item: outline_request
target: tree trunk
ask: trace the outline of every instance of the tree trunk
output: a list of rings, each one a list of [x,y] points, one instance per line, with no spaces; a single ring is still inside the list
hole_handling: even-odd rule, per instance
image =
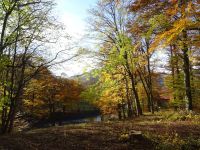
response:
[[[125,104],[122,104],[122,109],[123,115],[123,119],[126,119],[126,115]]]
[[[138,73],[141,81],[147,97],[147,107],[149,112],[151,112],[151,103],[150,94],[147,84],[148,84],[146,80],[144,79],[142,79],[145,78],[143,74],[143,78],[142,78],[141,72],[138,70]],[[144,108],[144,101],[143,103],[143,110]]]
[[[126,92],[127,103],[128,107],[128,118],[131,118],[133,115],[133,108],[132,107],[133,103],[130,98],[129,95],[129,89],[128,80],[126,76],[125,78]]]
[[[1,133],[4,134],[5,132],[5,128],[7,116],[8,115],[7,112],[7,107],[3,106],[1,120]]]
[[[121,108],[121,104],[118,104],[118,119],[121,120],[122,119],[122,115],[121,112],[122,114]]]
[[[184,42],[182,52],[183,50],[183,59],[184,65],[183,63],[184,76],[185,86],[186,98],[187,104],[186,109],[191,110],[193,110],[192,99],[191,89],[190,76],[190,65],[188,53],[188,48],[185,42]],[[183,35],[184,41],[188,41],[187,40],[187,33],[184,29],[183,34]]]
[[[170,45],[170,54],[171,62],[170,60],[171,65],[172,77],[172,84],[173,88],[172,86],[173,90],[173,100],[177,99],[176,98],[176,95],[174,94],[175,88],[175,68],[174,55],[174,51],[173,53],[174,49],[174,46],[172,45]]]
[[[135,86],[135,82],[133,74],[129,64],[128,57],[128,55],[126,51],[125,50],[124,58],[126,61],[126,70],[129,77],[131,81],[131,84],[134,96],[135,97],[136,107],[137,114],[138,116],[143,114],[142,111],[142,109],[140,103],[138,94]]]
[[[137,114],[138,116],[143,114],[139,99],[139,98],[135,85],[135,81],[133,75],[130,76],[131,81],[132,89],[135,97],[136,107]]]
[[[147,53],[147,64],[148,78],[148,84],[147,84],[149,91],[150,95],[149,93],[150,108],[152,113],[154,113],[154,100],[153,93],[152,82],[152,78],[151,67],[150,60],[149,47],[149,43],[150,42],[146,41]]]
[[[8,133],[11,133],[13,129],[14,125],[14,123],[16,112],[16,103],[15,105],[14,103],[13,108],[11,112],[10,119],[9,117],[10,121],[8,127]]]

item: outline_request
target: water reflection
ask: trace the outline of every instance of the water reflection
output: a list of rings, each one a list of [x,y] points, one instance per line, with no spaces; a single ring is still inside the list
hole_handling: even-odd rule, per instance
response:
[[[84,121],[87,122],[101,122],[102,120],[100,115],[99,115],[95,117],[85,118]]]
[[[97,122],[101,122],[102,120],[101,116],[100,115],[93,117],[89,117],[80,119],[68,120],[63,122],[63,124],[71,124],[84,123]]]

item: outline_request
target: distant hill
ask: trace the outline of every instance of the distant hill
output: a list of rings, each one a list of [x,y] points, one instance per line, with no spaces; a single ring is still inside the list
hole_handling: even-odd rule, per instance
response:
[[[70,77],[69,79],[71,79],[79,81],[82,85],[86,86],[94,84],[98,81],[98,76],[96,77],[95,78],[92,74],[92,72],[87,72],[89,73],[83,73],[83,74]]]

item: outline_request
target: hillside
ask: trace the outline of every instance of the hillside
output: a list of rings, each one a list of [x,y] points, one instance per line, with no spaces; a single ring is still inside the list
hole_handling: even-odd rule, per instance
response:
[[[70,79],[79,81],[83,86],[87,86],[95,83],[98,81],[98,77],[94,77],[92,74],[92,72],[86,72],[88,73],[84,73],[80,75],[76,75],[69,78]]]

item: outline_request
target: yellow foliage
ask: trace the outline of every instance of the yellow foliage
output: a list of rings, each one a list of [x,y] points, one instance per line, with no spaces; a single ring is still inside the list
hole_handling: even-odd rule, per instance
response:
[[[173,44],[174,41],[175,43],[178,37],[179,37],[183,30],[184,30],[190,25],[191,21],[185,18],[184,18],[182,19],[181,19],[177,21],[173,24],[173,26],[170,30],[166,31],[165,31],[162,33],[156,36],[155,40],[154,41],[151,45],[149,51],[153,51],[157,48],[165,47],[171,44]]]

